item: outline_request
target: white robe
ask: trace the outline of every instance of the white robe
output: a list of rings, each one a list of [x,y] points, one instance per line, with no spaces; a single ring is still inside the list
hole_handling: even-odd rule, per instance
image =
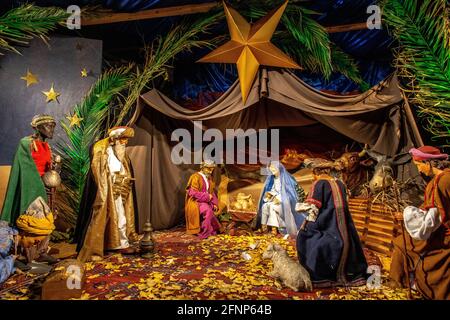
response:
[[[113,250],[120,249],[124,249],[130,246],[127,236],[127,225],[124,206],[121,194],[115,201],[116,210],[120,239],[120,247],[114,248],[107,248]],[[115,155],[112,147],[110,145],[107,150],[108,156],[108,163],[109,171],[114,183],[115,175],[117,173],[124,173],[124,168],[121,162]]]
[[[277,198],[280,204],[276,204],[272,201],[267,201],[264,197],[263,201],[265,202],[262,207],[261,224],[279,228],[280,226],[280,219],[279,215],[282,209],[281,204],[281,182],[279,178],[275,177],[274,179],[274,183],[270,191],[271,193],[275,195],[273,198]]]
[[[437,208],[432,208],[427,211],[417,208],[413,206],[409,206],[404,209],[404,222],[406,229],[412,238],[416,240],[427,240],[430,236],[442,223],[442,218]]]

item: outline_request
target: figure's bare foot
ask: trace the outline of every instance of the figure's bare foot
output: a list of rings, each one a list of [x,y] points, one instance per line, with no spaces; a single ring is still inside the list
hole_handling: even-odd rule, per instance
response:
[[[272,231],[271,229],[272,235],[277,236],[278,234],[278,229],[276,227],[272,227]]]
[[[102,257],[97,255],[94,255],[91,257],[91,261],[96,262],[103,260],[103,259]]]
[[[395,281],[391,279],[391,280],[386,283],[386,286],[392,289],[398,289],[403,287],[398,283]]]

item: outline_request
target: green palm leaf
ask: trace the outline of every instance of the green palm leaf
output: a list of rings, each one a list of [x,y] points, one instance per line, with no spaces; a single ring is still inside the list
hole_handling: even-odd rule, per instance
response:
[[[296,59],[297,63],[309,71],[315,73],[323,73],[323,71],[320,67],[322,63],[319,57],[305,47],[303,46],[299,46],[296,40],[287,36],[285,32],[278,32],[274,34],[273,42],[284,51],[289,53]],[[331,47],[331,56],[332,72],[339,72],[359,85],[362,91],[368,90],[370,86],[362,78],[359,71],[357,63],[352,58],[336,45],[334,43],[330,43]]]
[[[216,24],[220,13],[206,15],[201,18],[194,21],[191,19],[186,19],[169,31],[165,37],[158,37],[151,47],[146,47],[146,56],[145,63],[141,71],[137,71],[129,89],[127,97],[116,120],[116,125],[122,124],[142,92],[148,85],[150,81],[161,76],[167,76],[167,68],[176,55],[184,51],[189,51],[195,48],[204,47],[212,47],[218,41],[214,40],[208,41],[199,40],[199,35],[206,32],[212,25]]]
[[[340,49],[337,45],[331,42],[329,35],[325,28],[315,21],[311,16],[319,13],[303,8],[300,1],[290,1],[281,19],[281,23],[285,29],[274,34],[273,42],[291,56],[303,67],[310,72],[322,74],[326,80],[330,78],[332,72],[339,72],[361,86],[365,90],[368,86],[362,79],[357,65],[353,58]],[[268,0],[250,0],[243,2],[236,2],[236,6],[243,15],[251,19],[258,19],[262,17],[275,7],[274,1]],[[277,4],[281,4],[280,0]]]
[[[314,72],[319,71],[327,78],[332,74],[330,41],[326,29],[310,17],[313,12],[303,8],[294,1],[289,3],[281,19],[281,23],[285,28],[287,32],[278,33],[278,41],[273,41],[279,43],[284,43],[283,47],[286,52],[301,61],[309,61],[314,60],[315,64],[307,64],[306,67]],[[267,0],[251,0],[243,2],[237,2],[235,7],[245,16],[250,19],[258,19],[264,16],[277,5],[273,1]]]
[[[0,49],[20,53],[13,45],[27,45],[31,39],[35,37],[39,37],[45,41],[48,39],[46,34],[56,28],[58,24],[65,22],[69,15],[64,9],[53,7],[39,7],[29,4],[16,8],[12,9],[0,17]]]
[[[396,52],[396,62],[399,74],[406,83],[406,91],[410,92],[411,99],[419,108],[419,113],[427,122],[427,128],[432,134],[436,140],[446,146],[450,146],[450,39],[449,8],[446,0],[384,0],[383,5],[383,17],[388,26],[390,31],[398,41],[400,46]]]
[[[79,126],[70,127],[67,120],[61,121],[61,125],[65,132],[67,137],[67,141],[57,144],[57,149],[62,158],[62,169],[61,173],[63,186],[62,202],[67,204],[68,208],[66,206],[62,212],[62,218],[73,225],[75,223],[84,186],[90,166],[90,149],[93,143],[101,138],[106,125],[105,121],[108,115],[110,106],[116,96],[127,87],[130,79],[130,67],[123,67],[104,72],[81,102],[75,106],[72,113],[83,119]]]
[[[360,85],[361,91],[366,91],[370,89],[370,85],[363,80],[360,74],[357,63],[347,54],[340,48],[336,45],[332,43],[331,58],[333,67],[333,71],[338,72],[342,74],[349,79],[353,80],[355,83]]]

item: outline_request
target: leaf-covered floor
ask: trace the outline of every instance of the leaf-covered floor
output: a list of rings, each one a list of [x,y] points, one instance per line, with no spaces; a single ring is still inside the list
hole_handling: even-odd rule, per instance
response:
[[[261,256],[268,243],[275,241],[284,246],[292,257],[296,257],[295,244],[292,240],[286,240],[269,235],[247,236],[235,236],[221,235],[200,241],[195,237],[186,235],[182,229],[155,232],[156,248],[154,257],[149,260],[137,257],[128,257],[117,254],[108,256],[103,261],[86,263],[87,280],[81,299],[295,299],[407,299],[407,291],[400,289],[393,290],[383,285],[387,280],[386,276],[389,259],[366,251],[369,264],[383,265],[382,287],[376,290],[365,287],[316,290],[310,293],[297,293],[284,287],[277,281],[267,276],[273,266],[270,260],[261,260]],[[38,299],[40,285],[44,277],[22,274],[15,274],[0,287],[0,299]],[[420,298],[417,294],[414,298]],[[256,243],[256,248],[252,249]]]

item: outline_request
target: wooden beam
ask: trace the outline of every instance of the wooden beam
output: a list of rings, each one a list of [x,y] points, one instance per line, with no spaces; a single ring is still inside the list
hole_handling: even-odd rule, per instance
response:
[[[128,13],[117,13],[113,12],[105,14],[99,16],[82,18],[81,24],[84,26],[92,25],[107,24],[121,22],[149,19],[173,16],[184,15],[199,13],[203,13],[208,11],[219,4],[218,2],[208,2],[208,3],[185,5],[146,10],[136,12]]]
[[[352,31],[368,29],[367,24],[367,22],[363,22],[359,23],[351,24],[326,27],[325,28],[328,33],[335,33]]]
[[[183,15],[208,12],[211,9],[221,4],[218,2],[210,2],[206,3],[186,5],[152,9],[129,13],[120,13],[112,12],[91,17],[82,18],[82,26],[107,24],[114,23],[149,19]],[[366,21],[359,23],[325,27],[326,31],[329,33],[335,33],[368,29]]]

